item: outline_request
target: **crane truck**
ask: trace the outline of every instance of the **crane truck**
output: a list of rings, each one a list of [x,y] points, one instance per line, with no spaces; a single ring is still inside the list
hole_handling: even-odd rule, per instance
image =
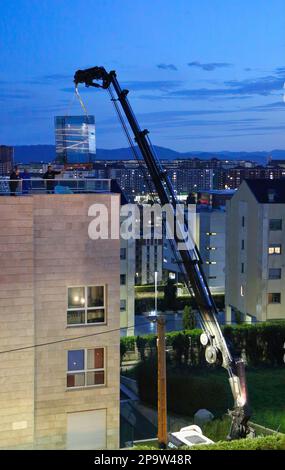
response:
[[[190,233],[187,216],[183,215],[183,223],[177,224],[174,242],[176,253],[180,260],[185,282],[190,294],[194,296],[198,308],[200,320],[203,332],[200,338],[202,344],[205,348],[205,358],[208,363],[213,364],[218,362],[227,370],[230,386],[234,401],[233,409],[229,411],[231,423],[228,437],[230,440],[254,436],[254,432],[249,425],[251,413],[248,399],[245,372],[245,364],[242,358],[235,357],[226,341],[217,318],[217,309],[203,271],[201,256],[195,243],[181,244],[181,238],[184,233]],[[131,145],[135,142],[140,151],[155,189],[162,205],[168,204],[172,209],[174,217],[178,218],[178,204],[176,195],[166,171],[162,167],[149,138],[149,130],[141,129],[127,97],[129,91],[120,87],[115,70],[108,72],[103,66],[96,67],[76,71],[73,79],[77,90],[78,84],[83,84],[87,87],[101,88],[107,90],[115,107]],[[133,135],[131,136],[123,116],[126,118]]]

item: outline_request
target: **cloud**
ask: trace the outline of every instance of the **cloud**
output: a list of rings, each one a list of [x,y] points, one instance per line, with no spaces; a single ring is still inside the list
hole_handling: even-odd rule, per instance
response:
[[[149,90],[167,92],[180,86],[182,82],[173,80],[157,80],[155,81],[130,81],[122,82],[122,87],[130,90],[131,91],[144,91],[142,90],[151,91]],[[62,88],[61,91],[68,92],[74,92],[74,87]],[[80,88],[80,92],[84,90],[86,91],[85,87]]]
[[[254,106],[250,108],[247,108],[246,111],[260,111],[265,112],[263,111],[280,110],[285,110],[285,104],[283,100],[280,100],[280,101],[269,103],[262,105]]]
[[[0,101],[15,100],[23,100],[28,99],[32,96],[31,95],[21,90],[18,90],[16,89],[12,92],[8,90],[2,90],[4,89],[0,90]]]
[[[235,93],[240,94],[255,94],[265,96],[270,95],[274,91],[279,91],[283,88],[284,80],[278,77],[272,76],[268,76],[255,79],[248,79],[241,81],[233,80],[224,82],[225,85],[229,87]]]
[[[254,79],[224,81],[222,88],[195,88],[187,89],[171,90],[162,95],[150,96],[152,95],[141,95],[141,98],[153,100],[178,99],[190,99],[192,100],[215,99],[221,98],[226,99],[247,99],[247,98],[255,95],[264,96],[269,96],[279,91],[279,92],[283,91],[283,79],[275,76],[267,76]]]
[[[224,62],[218,62],[206,63],[202,63],[198,61],[194,61],[187,64],[190,67],[194,67],[199,68],[205,71],[212,71],[218,68],[232,67],[232,64]]]
[[[157,68],[165,70],[169,70],[176,71],[178,70],[176,66],[174,64],[170,64],[160,63],[162,64],[157,64]]]

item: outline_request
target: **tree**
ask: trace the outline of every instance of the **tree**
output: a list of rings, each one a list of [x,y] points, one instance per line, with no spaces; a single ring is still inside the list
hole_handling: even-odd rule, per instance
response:
[[[191,307],[192,306],[187,305],[184,307],[183,314],[183,319],[182,317],[183,323],[183,329],[188,330],[190,330],[195,329],[196,325],[196,320],[195,315]]]
[[[167,310],[167,309],[176,311],[177,309],[177,287],[174,280],[168,279],[167,283],[164,288],[164,300],[165,310]]]

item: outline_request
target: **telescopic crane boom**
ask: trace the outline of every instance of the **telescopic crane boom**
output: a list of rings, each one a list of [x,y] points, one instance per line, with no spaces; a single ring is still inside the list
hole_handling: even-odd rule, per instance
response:
[[[190,233],[187,219],[183,214],[183,222],[176,224],[176,250],[181,262],[187,287],[190,293],[194,295],[199,311],[202,328],[201,342],[205,348],[205,355],[207,362],[212,364],[221,359],[222,365],[228,372],[230,385],[234,400],[234,408],[229,412],[232,420],[228,438],[230,439],[244,438],[254,433],[247,423],[250,417],[250,409],[248,404],[245,374],[245,365],[242,359],[233,357],[224,337],[217,319],[217,310],[203,271],[201,257],[197,247],[193,242],[187,245],[179,243],[183,238],[182,233]],[[128,90],[121,89],[115,71],[107,72],[104,67],[94,67],[83,70],[79,70],[75,73],[74,80],[76,88],[80,82],[88,86],[109,90],[113,101],[119,102],[134,135],[134,139],[142,155],[162,205],[168,204],[172,208],[174,216],[178,219],[177,209],[178,205],[172,185],[166,173],[163,169],[155,153],[148,137],[148,130],[141,129],[127,98]],[[116,98],[114,98],[113,90],[114,90]]]

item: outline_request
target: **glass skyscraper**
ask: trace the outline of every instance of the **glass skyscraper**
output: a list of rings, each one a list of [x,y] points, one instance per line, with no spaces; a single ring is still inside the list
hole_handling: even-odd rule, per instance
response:
[[[82,115],[78,116],[55,116],[56,158],[57,163],[71,164],[92,163],[95,158],[96,149],[95,138],[95,119],[93,115]]]

